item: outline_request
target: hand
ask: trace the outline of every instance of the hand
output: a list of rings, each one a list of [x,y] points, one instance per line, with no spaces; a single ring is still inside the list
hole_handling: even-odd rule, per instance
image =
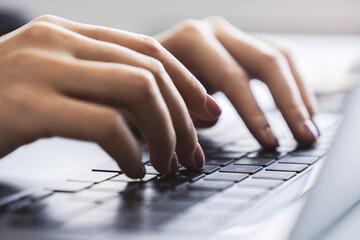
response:
[[[255,78],[263,81],[269,88],[278,107],[286,121],[296,140],[302,145],[311,145],[315,143],[319,133],[318,129],[312,120],[315,114],[315,97],[307,90],[298,73],[289,54],[284,50],[274,44],[262,41],[240,31],[223,19],[216,17],[211,17],[204,20],[187,20],[154,37],[192,72],[199,74],[200,79],[209,92],[221,91],[228,97],[252,134],[264,148],[273,148],[278,146],[278,140],[274,135],[264,115],[256,102],[249,85],[249,79]],[[210,126],[217,121],[206,122],[194,118],[194,122],[204,126]]]
[[[141,161],[141,151],[139,145],[120,114],[116,109],[120,108],[126,111],[132,116],[148,143],[150,151],[150,159],[155,169],[162,173],[167,174],[177,172],[178,160],[189,169],[201,168],[204,163],[204,156],[201,148],[197,141],[197,136],[190,115],[209,121],[217,119],[221,112],[219,106],[207,95],[206,91],[191,73],[153,38],[123,31],[82,24],[52,16],[43,16],[18,29],[0,38],[0,157],[4,156],[20,146],[34,141],[40,138],[58,136],[96,142],[117,162],[124,173],[133,178],[144,177],[145,169]]]

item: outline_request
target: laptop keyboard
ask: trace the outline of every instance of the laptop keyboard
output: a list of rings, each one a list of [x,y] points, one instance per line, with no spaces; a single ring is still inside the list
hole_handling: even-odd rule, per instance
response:
[[[114,161],[103,162],[77,175],[69,177],[0,207],[0,219],[13,227],[29,229],[40,228],[61,231],[95,232],[99,233],[109,231],[168,231],[191,232],[204,226],[202,231],[215,231],[217,226],[228,219],[234,214],[240,214],[282,186],[286,185],[309,169],[318,161],[325,156],[335,135],[339,120],[332,115],[319,115],[319,123],[322,133],[316,146],[309,149],[299,148],[276,111],[270,117],[275,123],[272,127],[279,138],[281,146],[275,151],[264,151],[243,127],[231,122],[217,129],[199,131],[199,140],[205,152],[206,163],[202,169],[195,171],[190,171],[180,166],[179,171],[176,175],[166,176],[160,174],[152,167],[147,158],[142,159],[147,168],[144,179],[130,179],[123,174]]]

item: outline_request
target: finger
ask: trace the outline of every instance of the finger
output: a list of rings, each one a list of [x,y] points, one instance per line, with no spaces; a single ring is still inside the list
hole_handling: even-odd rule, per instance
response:
[[[296,82],[301,95],[303,101],[309,113],[311,119],[313,118],[316,113],[318,108],[316,99],[315,95],[313,91],[306,83],[303,79],[302,75],[301,75],[296,66],[294,59],[291,55],[288,50],[287,50],[283,47],[273,42],[268,40],[262,39],[264,41],[281,52],[285,57],[287,61],[293,76]]]
[[[176,140],[171,118],[166,105],[156,84],[154,77],[149,71],[135,67],[119,64],[80,60],[58,57],[53,57],[36,52],[30,51],[31,52],[21,54],[20,58],[32,59],[33,64],[42,64],[35,61],[42,61],[47,67],[40,72],[32,73],[30,64],[29,72],[38,79],[46,79],[46,81],[39,80],[41,84],[48,85],[65,94],[77,98],[86,99],[118,108],[125,108],[129,110],[147,141],[150,151],[150,159],[157,170],[162,173],[167,174],[171,173],[170,162],[174,154]]]
[[[194,118],[193,117],[193,122],[196,128],[206,128],[213,127],[218,121],[218,119],[211,121],[205,121]]]
[[[68,45],[67,47],[72,51],[75,57],[87,60],[103,62],[115,62],[138,67],[149,70],[156,79],[156,82],[166,103],[171,115],[176,135],[176,150],[179,161],[187,168],[196,169],[202,167],[204,160],[195,158],[197,150],[198,152],[197,135],[185,104],[181,96],[165,70],[161,62],[155,59],[121,46],[96,40],[85,37],[72,39],[69,35]],[[155,162],[154,167],[157,167]],[[67,34],[66,32],[61,34]]]
[[[237,61],[244,67],[247,72],[256,76],[267,84],[272,94],[276,104],[284,117],[295,138],[300,144],[307,145],[311,145],[315,143],[319,134],[314,124],[311,120],[308,112],[302,100],[294,78],[286,62],[275,50],[268,45],[239,31],[233,26],[221,19],[216,18],[208,20],[212,26],[218,39]]]
[[[195,69],[202,76],[209,81],[211,86],[215,89],[224,93],[232,103],[237,111],[244,121],[250,131],[254,136],[264,147],[269,148],[277,147],[278,143],[275,137],[272,133],[265,117],[261,110],[258,106],[250,89],[248,76],[242,68],[232,57],[216,38],[208,32],[206,26],[203,27],[199,24],[197,37],[190,43],[195,47],[188,49],[192,52],[191,59],[187,59],[187,63]]]
[[[141,178],[145,175],[145,170],[141,160],[141,150],[136,140],[118,113],[113,109],[106,107],[71,99],[54,93],[46,97],[47,100],[42,107],[43,125],[52,136],[58,136],[87,141],[92,141],[98,143],[118,164],[121,170],[128,176],[132,178]]]
[[[215,120],[221,113],[219,106],[213,99],[209,98],[204,87],[200,83],[179,61],[160,45],[157,41],[150,37],[118,30],[101,27],[82,24],[52,16],[45,16],[35,20],[42,22],[42,21],[49,22],[56,24],[72,31],[91,38],[102,41],[117,44],[157,59],[163,64],[180,93],[186,104],[191,114],[196,116],[201,119],[206,120]]]

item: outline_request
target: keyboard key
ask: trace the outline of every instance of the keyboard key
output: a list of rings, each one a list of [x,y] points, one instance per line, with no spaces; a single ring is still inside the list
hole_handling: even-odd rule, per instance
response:
[[[206,176],[204,180],[210,180],[227,181],[237,182],[241,181],[249,176],[248,174],[236,173],[220,172],[219,172]]]
[[[88,190],[94,191],[109,192],[119,193],[123,192],[128,191],[133,188],[136,187],[134,184],[128,184],[127,182],[115,181],[105,181],[107,182],[100,183],[95,185]]]
[[[222,153],[223,152],[234,153],[247,153],[256,151],[260,149],[261,147],[257,144],[255,145],[227,145],[221,148]]]
[[[213,190],[220,191],[225,189],[233,185],[233,182],[217,181],[208,181],[200,180],[190,185],[190,189],[203,190]]]
[[[273,179],[283,180],[287,180],[296,175],[296,173],[294,172],[282,172],[270,171],[266,171],[264,170],[254,175],[253,178]]]
[[[323,149],[300,149],[296,150],[289,155],[294,156],[307,156],[320,157],[324,156],[327,152],[327,150]]]
[[[77,192],[85,189],[93,185],[93,183],[81,182],[73,182],[67,181],[65,182],[60,182],[56,184],[45,187],[45,190],[57,191],[58,192]]]
[[[74,201],[84,201],[98,203],[104,202],[110,199],[114,198],[118,196],[118,194],[113,192],[101,192],[95,191],[85,190],[74,194],[70,196],[69,200]]]
[[[301,164],[289,164],[275,163],[265,169],[268,171],[279,171],[296,172],[301,172],[307,168],[307,165]]]
[[[92,168],[92,171],[101,172],[112,172],[121,173],[121,171],[119,167],[115,161],[109,161],[99,164]]]
[[[249,178],[242,181],[237,185],[246,186],[256,187],[267,188],[274,188],[278,186],[285,181],[281,180],[265,179],[261,179]]]
[[[289,156],[284,158],[280,160],[279,159],[279,163],[300,164],[305,164],[310,165],[316,162],[319,158],[319,157],[300,156],[299,156]]]
[[[179,201],[188,201],[188,202],[192,201],[196,201],[208,198],[216,194],[216,190],[210,191],[205,191],[191,190],[187,189],[176,193],[170,197],[170,200]]]
[[[166,202],[161,202],[154,205],[149,209],[152,211],[157,212],[161,212],[172,213],[183,210],[190,206],[191,206],[192,203],[191,202],[179,201],[164,201]]]
[[[109,180],[112,181],[116,181],[132,183],[142,183],[150,181],[155,179],[158,177],[155,175],[149,174],[145,174],[144,178],[140,179],[134,179],[130,178],[123,174],[121,174]]]
[[[267,158],[245,158],[238,160],[233,163],[236,165],[247,165],[260,166],[264,166],[264,167],[269,165],[275,162],[275,159]]]
[[[145,166],[146,170],[146,174],[160,175],[160,173],[151,166]]]
[[[186,169],[182,170],[179,171],[181,172],[194,172],[208,174],[218,171],[220,168],[219,166],[209,165],[204,165],[202,169],[190,171]]]
[[[94,172],[90,171],[85,173],[84,173],[75,177],[73,177],[66,180],[68,181],[79,182],[83,182],[98,183],[109,179],[113,177],[118,175],[118,173],[104,172]]]
[[[287,155],[287,153],[286,152],[270,151],[261,151],[257,152],[251,153],[246,156],[249,158],[264,158],[279,159]]]
[[[231,160],[235,159],[239,159],[246,156],[248,154],[244,152],[220,152],[216,151],[218,152],[212,154],[208,154],[207,153],[206,158],[215,159],[231,159]]]
[[[189,181],[190,182],[194,182],[204,177],[205,177],[205,175],[204,173],[200,173],[187,171],[181,171],[183,172],[179,172],[175,175],[171,175],[167,176],[166,177],[171,179],[185,182]]]
[[[177,191],[186,187],[189,185],[189,182],[178,180],[175,179],[171,180],[166,176],[164,177],[159,179],[159,180],[151,182],[151,184],[157,187],[164,188],[170,188],[176,191]]]
[[[148,202],[154,202],[160,199],[164,199],[171,193],[169,189],[161,188],[157,187],[154,185],[150,185],[146,186],[145,184],[145,186],[128,191],[122,194],[122,196],[126,198],[127,200],[137,202],[135,201]]]
[[[231,164],[231,163],[235,161],[231,159],[232,160],[226,159],[206,159],[206,165],[214,165],[223,167],[224,166]]]
[[[263,168],[259,166],[255,166],[239,165],[228,165],[220,170],[220,172],[227,172],[240,173],[244,173],[253,174],[261,170]]]

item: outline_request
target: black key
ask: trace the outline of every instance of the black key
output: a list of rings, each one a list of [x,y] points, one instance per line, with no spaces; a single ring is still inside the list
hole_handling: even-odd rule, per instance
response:
[[[309,166],[302,164],[287,164],[275,163],[265,169],[268,171],[278,171],[295,172],[301,172],[307,168]]]
[[[214,191],[205,191],[189,190],[186,190],[176,193],[170,197],[170,200],[179,201],[186,201],[188,202],[200,200],[208,198],[214,195],[216,193],[215,189]]]
[[[275,162],[275,159],[267,158],[245,158],[238,160],[233,163],[236,165],[247,165],[260,166],[264,166],[264,167],[269,165]]]
[[[189,182],[178,180],[172,179],[165,177],[163,177],[156,181],[151,182],[151,186],[152,185],[159,187],[166,188],[170,188],[176,191],[177,191],[186,187],[189,185]]]
[[[284,172],[270,171],[266,171],[264,170],[254,175],[253,178],[269,179],[286,180],[287,180],[296,175],[296,173],[294,172]]]
[[[187,171],[183,171],[173,176],[171,177],[173,177],[177,180],[183,181],[187,181],[194,182],[206,176],[205,175],[204,173],[191,172]]]
[[[158,200],[166,198],[171,193],[169,189],[165,188],[157,187],[153,185],[149,185],[141,188],[137,188],[133,190],[131,190],[122,194],[123,197],[129,201],[134,201],[134,202],[138,201],[147,202],[154,202]]]
[[[280,160],[279,159],[279,163],[300,164],[305,164],[310,165],[316,162],[319,158],[319,157],[301,156],[288,156],[284,158]]]
[[[154,205],[149,209],[152,211],[157,212],[161,212],[172,213],[183,210],[190,206],[191,206],[192,203],[191,202],[181,201],[168,201],[164,202],[161,202]]]
[[[207,154],[206,153],[206,157],[212,159],[231,159],[231,160],[235,159],[239,159],[247,155],[247,153],[241,152],[215,152],[217,153]]]
[[[236,173],[220,172],[219,172],[206,176],[204,180],[210,180],[227,181],[237,182],[241,181],[249,176],[248,174]]]
[[[250,158],[266,158],[275,159],[279,159],[286,156],[288,154],[284,152],[283,152],[263,150],[263,151],[256,152],[248,154],[247,157]]]
[[[240,173],[244,173],[253,174],[261,170],[263,168],[259,166],[240,165],[228,165],[220,170],[220,172],[227,172]]]
[[[225,189],[233,185],[234,184],[233,182],[217,181],[207,181],[201,180],[194,183],[190,184],[190,189],[203,190],[213,190],[220,191]]]
[[[233,161],[234,163],[234,160],[224,159],[206,159],[206,164],[209,165],[214,165],[223,167],[224,166],[231,164]]]
[[[203,173],[208,174],[218,171],[220,168],[219,166],[209,165],[204,165],[202,169],[190,171],[191,172]],[[189,172],[189,170],[185,169],[186,170],[181,170],[181,172]]]
[[[307,156],[320,157],[324,156],[327,152],[327,150],[323,149],[300,149],[296,150],[289,155],[294,156]]]

